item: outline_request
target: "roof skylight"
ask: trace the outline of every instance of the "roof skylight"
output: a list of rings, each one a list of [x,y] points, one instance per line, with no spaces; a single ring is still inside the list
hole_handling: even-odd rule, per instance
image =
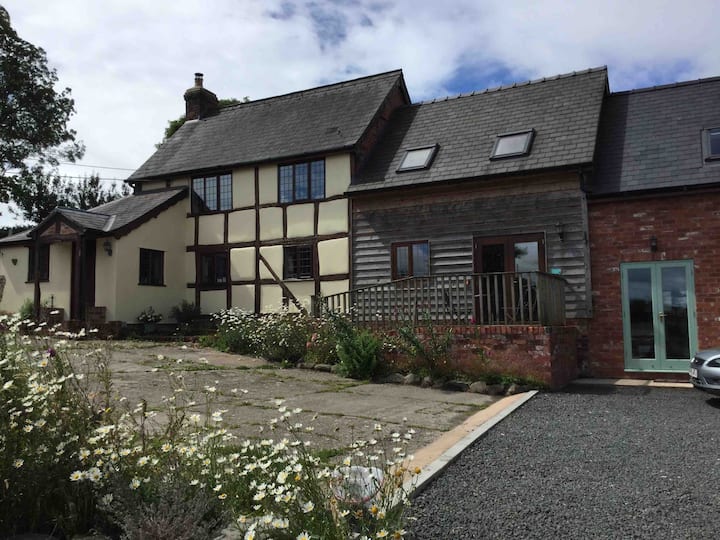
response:
[[[495,159],[509,157],[528,155],[534,136],[534,129],[524,131],[498,135],[491,155],[491,159]]]
[[[435,155],[438,148],[437,144],[431,146],[407,150],[397,170],[399,172],[424,169],[429,167]]]

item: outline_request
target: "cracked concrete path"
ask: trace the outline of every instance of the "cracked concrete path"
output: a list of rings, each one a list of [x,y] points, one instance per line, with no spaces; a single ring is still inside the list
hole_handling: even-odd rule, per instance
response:
[[[368,383],[318,371],[282,368],[277,364],[261,359],[219,352],[212,349],[189,345],[120,341],[111,343],[112,353],[110,362],[115,390],[132,404],[145,400],[150,410],[162,411],[162,399],[173,392],[169,374],[181,374],[186,391],[195,395],[197,412],[205,412],[203,387],[215,387],[213,409],[228,410],[223,416],[230,429],[241,438],[261,436],[270,437],[269,424],[279,414],[274,400],[282,398],[289,409],[302,408],[303,412],[291,420],[313,427],[313,431],[302,436],[312,440],[314,446],[326,449],[342,449],[358,438],[365,439],[378,435],[373,432],[375,424],[381,424],[386,431],[406,426],[417,430],[407,450],[411,453],[427,445],[471,416],[501,398],[479,394],[455,392],[401,385]],[[83,342],[81,348],[99,347],[99,342]]]

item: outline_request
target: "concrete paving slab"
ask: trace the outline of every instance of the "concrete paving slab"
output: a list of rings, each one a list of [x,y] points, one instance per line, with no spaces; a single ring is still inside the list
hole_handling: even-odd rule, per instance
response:
[[[374,431],[375,424],[382,424],[385,432],[411,427],[417,432],[408,446],[408,453],[416,452],[479,411],[501,399],[485,395],[389,384],[373,384],[341,377],[335,374],[311,370],[285,369],[262,359],[223,353],[207,348],[196,346],[134,342],[113,342],[110,362],[115,390],[133,406],[144,399],[150,410],[160,412],[163,408],[163,399],[171,395],[175,384],[170,382],[180,374],[185,393],[191,394],[198,403],[193,409],[201,414],[205,409],[204,387],[214,387],[211,408],[228,410],[223,416],[231,431],[239,437],[270,436],[270,420],[279,415],[274,400],[282,398],[289,409],[300,408],[304,411],[292,420],[314,430],[301,436],[319,448],[341,450],[357,439],[368,439],[377,435]],[[104,345],[97,342],[84,342],[79,345],[84,351]]]

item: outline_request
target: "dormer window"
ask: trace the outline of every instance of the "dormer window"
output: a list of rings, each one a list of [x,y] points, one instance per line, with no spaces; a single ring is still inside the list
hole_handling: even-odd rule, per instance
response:
[[[710,128],[703,131],[703,152],[705,161],[713,161],[720,160],[720,128]]]
[[[431,146],[407,150],[396,172],[401,172],[424,169],[428,168],[433,160],[438,148],[437,144]]]
[[[526,131],[503,134],[497,136],[490,159],[497,159],[511,157],[521,156],[529,154],[535,131],[531,129]]]

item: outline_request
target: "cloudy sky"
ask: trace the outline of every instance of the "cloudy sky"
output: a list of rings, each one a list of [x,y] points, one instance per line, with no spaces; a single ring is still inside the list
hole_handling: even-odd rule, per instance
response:
[[[720,41],[717,37],[720,3],[716,0],[590,0],[309,0],[0,0],[20,37],[45,49],[51,66],[56,68],[61,86],[71,87],[77,110],[71,124],[87,147],[82,166],[63,166],[60,173],[75,177],[97,172],[103,179],[125,178],[151,155],[168,121],[184,113],[183,92],[193,84],[193,72],[205,73],[205,86],[222,98],[262,98],[402,67],[412,100],[418,101],[607,64],[612,91],[720,75]],[[0,225],[16,222],[6,208],[1,208]]]

